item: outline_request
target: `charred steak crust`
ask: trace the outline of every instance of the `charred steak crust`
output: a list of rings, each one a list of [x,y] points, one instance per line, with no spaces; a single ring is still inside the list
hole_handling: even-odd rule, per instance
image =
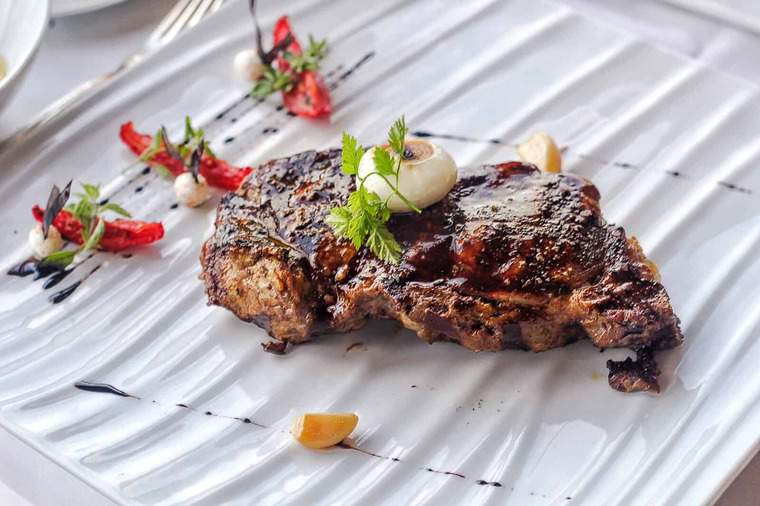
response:
[[[306,341],[320,332],[354,330],[371,318],[394,318],[426,341],[454,341],[474,351],[494,351],[512,347],[540,352],[588,337],[597,348],[628,347],[643,350],[671,348],[683,341],[678,322],[656,269],[633,238],[627,238],[623,229],[606,223],[601,215],[598,190],[588,181],[578,176],[542,173],[534,167],[517,162],[463,169],[455,187],[443,200],[421,213],[394,215],[388,225],[405,250],[399,265],[383,264],[364,249],[357,251],[349,241],[335,238],[324,219],[330,208],[344,202],[355,181],[340,171],[340,150],[317,151],[310,151],[266,163],[253,172],[237,192],[226,195],[218,206],[215,234],[205,242],[201,253],[202,275],[210,303],[226,307],[242,319],[264,327],[274,338],[295,343]],[[626,380],[610,382],[621,391],[657,390],[657,369],[653,361],[646,367],[625,366]],[[647,375],[640,382],[634,378],[637,370]]]

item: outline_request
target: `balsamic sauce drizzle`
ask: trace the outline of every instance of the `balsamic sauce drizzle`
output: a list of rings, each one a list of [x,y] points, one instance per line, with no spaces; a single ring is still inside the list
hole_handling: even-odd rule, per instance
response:
[[[140,400],[147,400],[106,383],[83,381],[75,382],[74,387],[80,390],[88,392],[114,395],[119,397]],[[233,420],[246,424],[252,425],[262,429],[274,429],[271,427],[254,421],[250,418],[224,415],[205,410],[201,410],[184,403],[177,403],[172,406],[207,416],[216,417]],[[358,447],[344,441],[337,444],[336,447],[357,452],[370,457],[397,463],[405,463],[406,461],[399,458],[382,455]],[[467,479],[466,475],[453,471],[440,470],[429,467],[414,467],[415,470],[428,472],[463,479]],[[473,482],[478,485],[489,485],[495,487],[503,487],[500,482],[481,480]],[[163,406],[163,404],[151,399],[152,404]],[[290,433],[280,429],[280,432],[287,434]]]
[[[485,143],[503,145],[513,147],[518,145],[498,139],[480,139],[471,137],[441,133],[435,133],[422,130],[412,131],[410,135],[422,138],[434,138],[451,140],[470,143]],[[644,167],[629,163],[610,160],[583,153],[577,153],[576,157],[604,166],[612,166],[628,170],[643,170]],[[725,181],[718,181],[717,184],[729,190],[749,195],[753,194],[753,190],[749,188],[744,187]],[[688,176],[678,171],[664,170],[662,172],[670,176],[678,178],[688,178]],[[561,152],[571,151],[570,146],[565,146],[561,148]]]
[[[97,265],[83,278],[77,281],[71,285],[59,291],[52,294],[48,298],[49,302],[53,304],[57,304],[65,300],[74,293],[81,284],[99,269],[102,265]]]

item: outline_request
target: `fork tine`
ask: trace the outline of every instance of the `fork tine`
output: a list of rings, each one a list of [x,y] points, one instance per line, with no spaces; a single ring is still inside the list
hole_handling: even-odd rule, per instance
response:
[[[190,1],[187,7],[176,19],[172,25],[160,39],[161,44],[166,43],[174,39],[186,26],[188,22],[196,11],[206,0],[190,0]]]
[[[212,7],[211,8],[211,12],[216,12],[225,2],[225,0],[214,0],[214,3]]]
[[[201,4],[198,8],[195,13],[189,21],[187,25],[188,27],[192,27],[198,24],[199,21],[203,18],[213,5],[214,0],[202,0]]]
[[[193,0],[179,0],[161,21],[154,31],[151,34],[148,40],[150,45],[151,43],[160,41],[166,32],[174,23],[177,19]]]

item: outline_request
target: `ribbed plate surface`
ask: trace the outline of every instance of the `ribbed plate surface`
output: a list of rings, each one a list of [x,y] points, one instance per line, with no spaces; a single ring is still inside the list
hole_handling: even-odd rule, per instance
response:
[[[164,220],[166,240],[129,258],[98,253],[59,287],[66,287],[101,265],[66,302],[52,306],[38,281],[0,276],[0,419],[3,425],[114,499],[127,504],[362,504],[691,505],[709,502],[757,447],[760,422],[760,259],[760,97],[754,88],[606,29],[554,4],[530,0],[414,1],[299,0],[287,3],[297,31],[328,37],[332,48],[324,69],[335,90],[332,122],[312,123],[283,114],[276,99],[259,104],[241,98],[246,90],[232,81],[231,56],[252,41],[244,2],[236,2],[172,45],[41,137],[2,158],[0,237],[4,237],[3,267],[23,258],[31,204],[44,201],[51,184],[73,179],[105,183],[106,192],[140,218]],[[510,144],[539,129],[551,132],[567,148],[566,169],[592,179],[600,187],[605,215],[635,235],[659,265],[687,337],[684,348],[660,355],[666,386],[661,396],[619,394],[607,387],[605,361],[625,353],[599,352],[585,342],[539,355],[516,352],[474,354],[451,344],[428,345],[386,321],[350,335],[326,336],[281,358],[262,352],[263,331],[239,321],[223,309],[207,307],[198,275],[198,247],[211,230],[215,201],[200,210],[172,209],[172,185],[135,167],[122,174],[133,158],[117,140],[118,124],[132,118],[139,129],[153,131],[164,122],[176,136],[185,113],[205,125],[218,153],[234,162],[253,164],[302,150],[336,145],[344,128],[368,143],[380,141],[389,123],[403,112],[414,129],[486,140],[497,137],[508,144],[440,140],[461,165],[514,159]],[[383,458],[344,449],[315,452],[293,445],[287,431],[295,412],[346,409],[360,414],[356,445]],[[143,398],[138,400],[77,391],[72,383],[84,380],[108,382]],[[265,2],[262,20],[270,27],[280,2]],[[231,419],[245,416],[266,428]]]

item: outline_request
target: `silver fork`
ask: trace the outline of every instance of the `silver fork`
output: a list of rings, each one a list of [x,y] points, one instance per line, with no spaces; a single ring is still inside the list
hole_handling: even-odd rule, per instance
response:
[[[151,34],[141,49],[136,53],[126,59],[112,71],[81,84],[48,106],[28,125],[18,130],[6,138],[0,141],[0,153],[11,147],[22,143],[41,129],[56,119],[62,116],[94,95],[117,77],[121,75],[126,71],[140,64],[149,55],[174,39],[185,30],[196,25],[207,15],[217,11],[227,0],[179,0]]]

